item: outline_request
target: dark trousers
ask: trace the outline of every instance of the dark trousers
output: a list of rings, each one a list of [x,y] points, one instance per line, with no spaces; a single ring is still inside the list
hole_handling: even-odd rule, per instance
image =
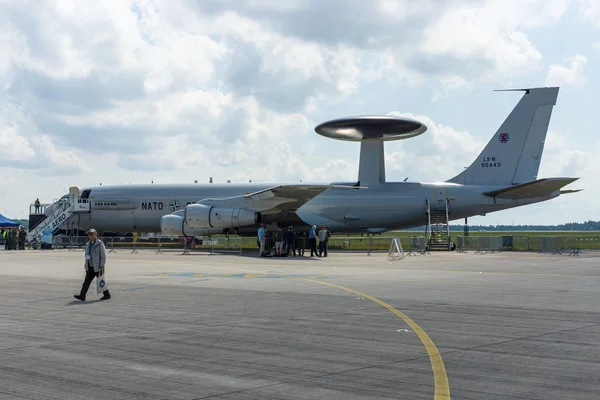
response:
[[[95,272],[93,268],[88,267],[86,270],[86,274],[85,279],[83,283],[80,294],[84,299],[86,296],[86,294],[91,284],[94,279],[95,278],[99,276],[99,272]],[[106,296],[110,295],[109,294],[109,291],[106,290],[102,293]]]
[[[320,241],[319,244],[319,256],[322,256],[327,257],[327,241]]]
[[[294,255],[296,254],[296,250],[294,244],[294,242],[287,242],[286,255]]]
[[[311,249],[311,257],[315,255],[318,255],[316,247],[316,238],[312,238],[310,239]]]
[[[304,255],[305,247],[305,239],[303,238],[297,238],[297,241],[294,250],[294,256],[297,249],[298,253],[299,254],[297,255],[302,256]]]

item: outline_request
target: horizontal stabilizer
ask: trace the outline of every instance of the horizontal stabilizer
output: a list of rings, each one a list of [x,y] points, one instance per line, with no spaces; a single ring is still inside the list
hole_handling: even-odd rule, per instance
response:
[[[564,194],[576,193],[581,191],[584,189],[577,189],[573,190],[561,190],[560,193],[561,195]]]
[[[490,197],[494,197],[506,199],[524,199],[545,197],[567,185],[575,181],[580,178],[546,178],[515,185],[492,191],[484,192],[483,194]]]

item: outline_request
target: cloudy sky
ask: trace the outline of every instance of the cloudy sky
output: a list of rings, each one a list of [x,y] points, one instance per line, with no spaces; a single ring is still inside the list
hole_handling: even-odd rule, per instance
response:
[[[470,164],[521,97],[520,93],[493,93],[492,89],[554,85],[562,86],[553,114],[539,176],[571,176],[583,178],[571,186],[586,191],[541,204],[471,219],[471,223],[532,223],[549,224],[600,219],[600,155],[600,141],[597,120],[600,103],[600,0],[477,0],[433,1],[383,0],[109,0],[98,2],[79,0],[0,0],[0,213],[14,218],[27,216],[28,204],[38,197],[45,203],[66,193],[69,187],[102,184],[207,182],[211,175],[217,181],[322,181],[356,179],[359,147],[356,143],[337,142],[317,135],[312,128],[322,121],[349,115],[399,113],[424,121],[430,130],[416,139],[386,144],[387,180],[446,180]]]

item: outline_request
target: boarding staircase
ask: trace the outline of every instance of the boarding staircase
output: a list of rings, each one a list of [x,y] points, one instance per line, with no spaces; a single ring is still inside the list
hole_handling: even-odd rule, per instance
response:
[[[29,232],[27,236],[28,243],[33,247],[37,247],[41,244],[43,236],[47,235],[51,238],[63,227],[70,224],[79,213],[85,212],[89,212],[90,208],[88,200],[79,198],[77,189],[77,194],[71,193],[71,195],[64,197],[44,207],[44,217],[35,225],[29,228]]]
[[[449,220],[448,199],[445,200],[445,210],[432,210],[429,201],[426,201],[427,207],[427,217],[428,219],[426,236],[429,240],[429,250],[436,251],[440,250],[442,251],[451,249],[451,240]]]

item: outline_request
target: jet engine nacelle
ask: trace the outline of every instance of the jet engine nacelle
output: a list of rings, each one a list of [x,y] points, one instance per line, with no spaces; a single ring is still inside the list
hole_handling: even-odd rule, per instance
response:
[[[162,217],[160,221],[161,231],[164,236],[199,236],[224,233],[224,228],[210,228],[208,227],[192,228],[186,225],[183,215],[170,214]]]
[[[247,209],[231,208],[221,208],[200,204],[191,204],[186,206],[184,215],[185,221],[190,228],[202,228],[206,227],[215,228],[235,228],[244,226],[253,225],[260,222],[261,218],[261,214]]]

